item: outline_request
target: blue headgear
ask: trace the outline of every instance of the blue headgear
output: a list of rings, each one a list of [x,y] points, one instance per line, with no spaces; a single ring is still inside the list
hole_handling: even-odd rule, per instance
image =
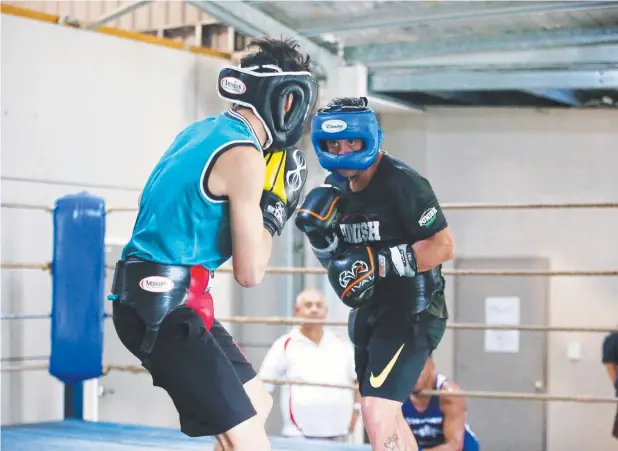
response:
[[[330,104],[324,108],[320,109],[312,119],[311,128],[312,143],[320,164],[325,169],[332,171],[339,169],[360,170],[366,169],[375,162],[378,154],[383,137],[375,112],[367,106],[367,99],[363,97],[364,106],[345,106]],[[333,140],[345,140],[348,139],[362,139],[365,147],[360,151],[339,155],[332,154],[328,152],[324,141]]]

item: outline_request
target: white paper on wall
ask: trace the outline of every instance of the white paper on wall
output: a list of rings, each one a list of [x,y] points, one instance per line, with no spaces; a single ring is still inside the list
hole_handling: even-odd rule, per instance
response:
[[[485,324],[508,325],[520,325],[520,299],[517,297],[489,297],[485,299]],[[497,330],[485,329],[484,346],[485,352],[517,353],[519,350],[519,331],[515,330]]]

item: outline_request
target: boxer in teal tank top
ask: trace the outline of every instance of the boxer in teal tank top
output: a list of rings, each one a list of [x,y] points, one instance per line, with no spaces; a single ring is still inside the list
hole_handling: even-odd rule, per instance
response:
[[[152,376],[152,383],[168,393],[178,411],[181,431],[190,436],[217,436],[217,450],[256,451],[271,449],[264,424],[272,403],[269,393],[231,336],[214,317],[213,301],[210,293],[214,271],[232,257],[233,277],[243,286],[255,286],[263,277],[270,254],[274,237],[278,236],[295,210],[307,177],[307,166],[302,152],[294,147],[301,137],[317,98],[317,83],[310,74],[310,59],[301,53],[295,41],[264,38],[251,43],[258,50],[243,57],[239,67],[223,67],[217,79],[218,96],[232,103],[232,110],[194,122],[178,135],[156,164],[143,189],[133,230],[115,270],[111,296],[114,326],[123,345],[139,359]]]
[[[214,271],[231,257],[232,251],[229,204],[226,200],[208,193],[205,181],[217,157],[231,147],[243,144],[256,147],[256,152],[262,152],[261,145],[254,131],[244,117],[231,110],[218,116],[207,118],[191,125],[178,136],[155,167],[142,192],[137,220],[130,240],[123,252],[123,259],[134,257],[154,262],[171,265],[201,266]]]

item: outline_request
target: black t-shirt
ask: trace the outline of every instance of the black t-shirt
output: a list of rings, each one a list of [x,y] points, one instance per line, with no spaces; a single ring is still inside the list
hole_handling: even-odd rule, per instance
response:
[[[606,337],[603,343],[602,358],[602,363],[606,364],[609,363],[613,364],[618,365],[618,332],[616,332],[611,334]],[[614,381],[614,385],[616,389],[616,396],[618,396],[618,378]]]
[[[406,243],[411,244],[429,238],[447,227],[447,221],[441,209],[438,201],[428,180],[401,161],[384,153],[369,186],[358,192],[349,191],[348,181],[337,181],[331,176],[327,177],[325,183],[335,185],[344,192],[340,228],[340,238],[350,244],[362,244],[374,247],[388,247]],[[419,275],[414,278],[402,278],[392,273],[388,278],[377,285],[375,296],[379,302],[393,302],[407,306],[414,306],[414,312],[420,312],[430,307],[433,313],[440,317],[447,317],[444,302],[444,280],[440,266]]]

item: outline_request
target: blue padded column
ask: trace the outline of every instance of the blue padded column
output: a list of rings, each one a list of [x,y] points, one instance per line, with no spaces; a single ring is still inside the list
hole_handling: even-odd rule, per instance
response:
[[[64,196],[56,201],[54,212],[54,235],[52,273],[51,346],[49,373],[65,384],[65,418],[83,419],[83,381],[101,376],[103,371],[103,350],[105,267],[104,247],[106,212],[104,199],[84,193]]]

